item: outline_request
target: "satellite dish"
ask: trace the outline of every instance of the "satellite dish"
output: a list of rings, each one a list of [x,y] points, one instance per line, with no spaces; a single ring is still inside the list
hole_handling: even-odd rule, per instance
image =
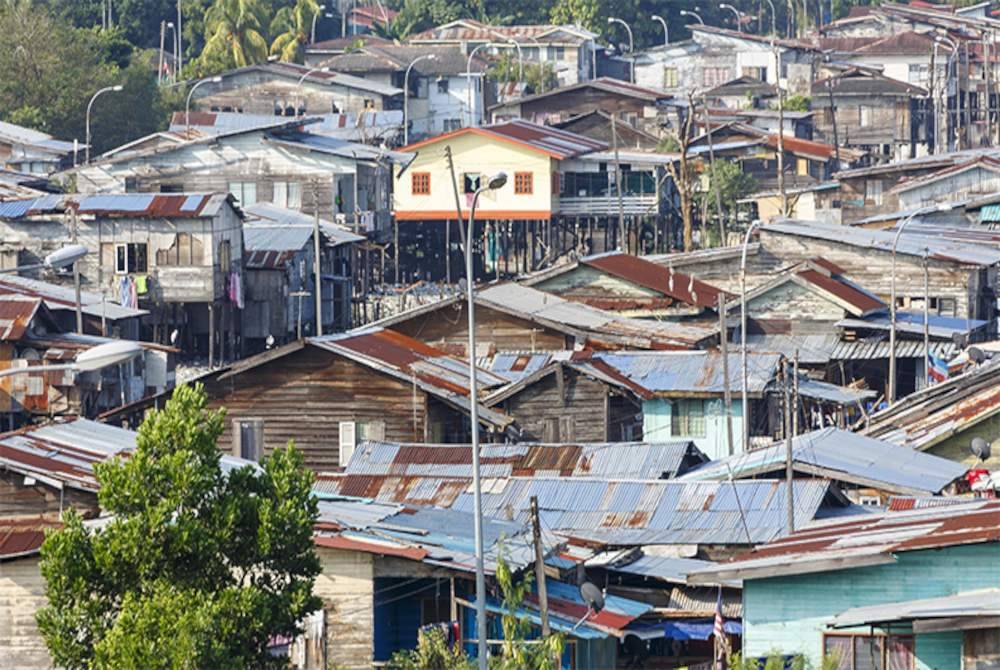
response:
[[[979,364],[985,361],[987,358],[984,352],[980,348],[976,347],[969,347],[967,352],[969,357],[974,363]]]
[[[605,603],[604,595],[601,589],[591,582],[585,582],[579,586],[580,595],[594,613],[597,613],[603,610]]]
[[[275,342],[275,337],[274,339],[273,335],[269,334],[266,338],[265,340],[266,348],[270,349],[274,346]]]
[[[968,334],[961,332],[952,332],[952,340],[955,346],[960,349],[964,349],[968,344]]]
[[[973,455],[977,457],[981,461],[985,461],[991,457],[991,445],[984,439],[980,437],[977,437],[972,440],[970,448]]]

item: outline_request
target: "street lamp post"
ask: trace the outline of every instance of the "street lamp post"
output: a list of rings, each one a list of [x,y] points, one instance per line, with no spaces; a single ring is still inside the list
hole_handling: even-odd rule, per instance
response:
[[[404,146],[409,145],[408,134],[408,108],[409,90],[408,81],[412,68],[419,62],[424,60],[433,61],[437,59],[436,54],[427,54],[414,59],[407,68],[404,75],[404,104],[403,115],[404,137]]]
[[[317,9],[312,18],[310,36],[310,44],[315,43],[316,39],[316,26],[317,20],[326,8],[326,4],[320,4]]]
[[[86,109],[85,122],[86,145],[85,148],[85,160],[86,164],[90,164],[90,150],[91,140],[90,119],[92,107],[96,99],[102,94],[110,91],[119,92],[123,90],[123,85],[115,85],[99,89],[91,98]]]
[[[192,97],[196,89],[203,84],[208,83],[219,83],[223,80],[221,76],[214,76],[214,77],[203,79],[195,83],[191,88],[186,99],[185,120],[185,136],[188,140],[190,137],[190,106]]]
[[[771,11],[771,34],[777,36],[776,21],[776,12],[775,7],[772,0],[766,0],[767,4],[768,4]],[[763,12],[763,5],[762,10]]]
[[[760,223],[756,221],[749,226],[745,235],[742,248],[740,270],[741,302],[741,390],[742,432],[743,439],[742,448],[744,452],[749,450],[749,427],[750,423],[748,392],[747,336],[746,272],[747,250],[751,236]],[[725,332],[721,336],[726,337]]]
[[[737,8],[730,4],[724,3],[720,3],[719,6],[720,9],[724,9],[731,10],[734,14],[736,18],[736,23],[738,32],[742,32],[742,23],[741,25],[742,14]]]
[[[41,263],[30,264],[0,270],[0,274],[16,273],[22,271],[42,268],[55,269],[72,266],[74,271],[76,330],[78,334],[83,334],[82,319],[82,304],[78,269],[76,263],[88,254],[88,250],[86,246],[74,243],[66,246],[46,256]]]
[[[467,60],[467,68],[466,72],[467,82],[467,100],[469,116],[469,126],[478,126],[480,118],[479,114],[474,115],[472,101],[473,97],[472,88],[472,78],[471,67],[474,56],[481,49],[486,47],[490,44],[488,42],[477,45],[470,53]]]
[[[327,73],[331,71],[331,68],[327,66],[318,66],[310,69],[305,72],[299,79],[296,84],[296,88],[300,88],[303,84],[306,79],[312,74],[320,72]],[[305,110],[303,104],[303,113]]]
[[[625,29],[627,33],[629,42],[630,66],[630,83],[634,83],[635,79],[634,74],[634,56],[633,58],[634,46],[633,34],[629,25],[622,19],[614,17],[608,17],[607,21],[609,26],[616,23],[622,25]]]
[[[690,16],[694,18],[698,21],[700,25],[705,25],[705,23],[699,14],[694,11],[684,10],[683,9],[678,13],[682,16]]]
[[[897,320],[896,297],[896,253],[898,242],[903,232],[909,223],[919,216],[936,211],[947,211],[951,209],[952,205],[948,203],[943,203],[935,206],[920,208],[912,213],[903,220],[897,229],[893,238],[891,252],[890,301],[890,321],[889,370],[887,384],[886,402],[890,405],[895,402],[897,389],[896,380],[896,326]]]
[[[465,248],[467,309],[468,313],[468,348],[470,416],[474,500],[474,525],[476,568],[476,623],[478,649],[477,660],[479,670],[487,670],[487,631],[485,574],[484,557],[482,495],[480,471],[479,438],[476,354],[474,286],[472,251],[474,234],[475,211],[480,196],[484,191],[501,189],[508,179],[506,173],[501,172],[490,178],[486,184],[479,187],[473,195],[468,221]]]
[[[91,372],[110,366],[124,363],[142,353],[143,349],[137,342],[130,340],[117,340],[98,345],[78,354],[72,363],[52,364],[0,370],[0,378],[22,374],[59,371]]]
[[[669,46],[669,31],[668,26],[665,20],[660,15],[654,14],[650,16],[654,20],[658,22],[662,25],[664,32],[664,46]]]

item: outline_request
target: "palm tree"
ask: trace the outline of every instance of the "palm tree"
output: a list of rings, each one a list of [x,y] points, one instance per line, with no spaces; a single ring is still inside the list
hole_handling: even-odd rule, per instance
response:
[[[266,60],[268,52],[267,43],[261,31],[262,25],[262,11],[258,0],[216,0],[205,15],[206,43],[202,53],[202,58],[220,69],[245,66]]]
[[[278,56],[280,60],[288,62],[302,62],[305,46],[309,43],[312,24],[314,18],[320,11],[317,0],[297,0],[295,5],[281,8],[276,14],[270,26],[270,32],[274,37],[271,47],[271,54]]]

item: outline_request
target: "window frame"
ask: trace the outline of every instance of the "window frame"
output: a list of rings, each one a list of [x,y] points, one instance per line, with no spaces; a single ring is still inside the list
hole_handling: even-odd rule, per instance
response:
[[[855,670],[856,666],[855,660],[858,638],[880,638],[881,650],[881,670],[889,670],[889,656],[890,642],[898,639],[908,640],[910,652],[908,670],[915,670],[916,655],[915,650],[915,634],[870,633],[840,632],[832,632],[824,631],[822,635],[821,648],[821,653],[824,658],[827,652],[827,640],[831,638],[850,639],[851,656],[847,670]]]
[[[516,171],[514,174],[514,195],[533,195],[533,172],[527,171]]]
[[[123,242],[114,244],[114,251],[115,275],[141,274],[149,272],[149,256],[148,243],[144,242]],[[141,246],[144,250],[141,257],[144,262],[142,268],[138,267],[138,261],[136,260],[134,270],[132,267],[133,258],[139,258],[137,251]],[[121,268],[120,260],[124,260],[124,269]],[[124,256],[119,257],[119,251],[124,251]]]
[[[463,194],[474,194],[482,184],[483,173],[479,172],[467,172],[463,174]],[[474,185],[470,187],[470,181],[474,182]]]
[[[679,70],[678,66],[666,65],[663,68],[663,83],[665,89],[677,88],[679,84]]]
[[[707,408],[704,398],[677,398],[672,400],[670,428],[672,437],[680,437],[703,438],[707,437]],[[693,416],[691,409],[699,403],[701,408],[700,416]],[[682,413],[684,418],[681,422]]]
[[[425,171],[423,172],[415,172],[411,173],[411,195],[427,196],[431,196],[431,177],[430,172]]]

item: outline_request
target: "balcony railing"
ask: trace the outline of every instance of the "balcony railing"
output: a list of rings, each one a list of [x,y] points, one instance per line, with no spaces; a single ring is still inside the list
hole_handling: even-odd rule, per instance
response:
[[[613,195],[606,196],[580,197],[559,197],[558,213],[562,215],[617,215],[619,211],[619,204],[618,197]],[[659,213],[659,203],[656,194],[648,194],[646,195],[630,195],[622,197],[622,206],[626,215],[654,215]]]

